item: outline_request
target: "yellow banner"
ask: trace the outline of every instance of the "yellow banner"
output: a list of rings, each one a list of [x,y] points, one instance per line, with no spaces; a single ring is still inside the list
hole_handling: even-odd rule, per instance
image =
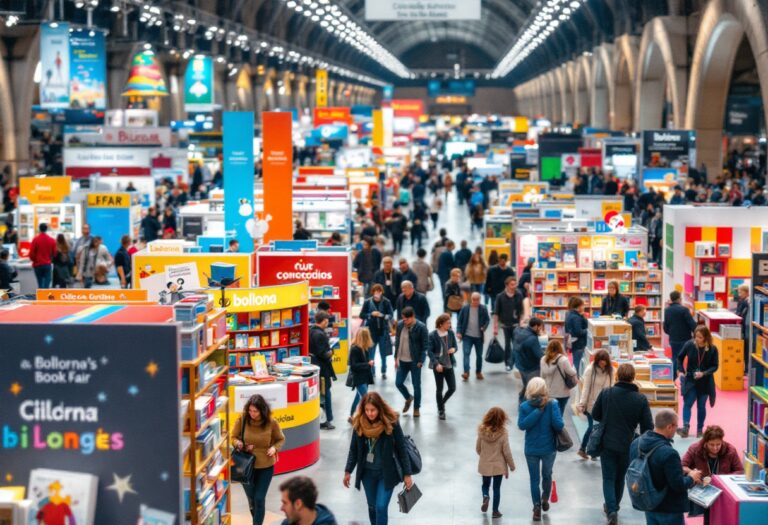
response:
[[[529,122],[527,117],[514,117],[513,122],[513,132],[518,133],[527,133],[529,129]]]
[[[327,70],[319,69],[316,72],[316,84],[315,88],[316,98],[316,107],[320,108],[327,107],[328,103],[328,74]]]
[[[107,289],[103,290],[81,289],[38,289],[36,293],[36,299],[39,301],[66,301],[79,302],[83,301],[104,302],[120,302],[141,301],[145,302],[149,299],[147,290],[119,289]]]
[[[306,305],[309,299],[309,285],[307,281],[283,285],[240,289],[227,289],[224,293],[224,305],[220,305],[221,292],[215,291],[208,292],[216,302],[218,306],[222,306],[230,313],[275,310]]]
[[[87,204],[89,208],[128,208],[131,204],[130,194],[124,193],[119,194],[109,193],[89,193],[87,196]]]
[[[623,209],[623,201],[604,201],[601,206],[602,214],[603,219],[609,211],[614,211],[618,213],[622,213]]]
[[[373,147],[384,147],[384,122],[383,111],[379,109],[380,110],[373,110],[373,120],[372,143]]]
[[[59,177],[21,177],[19,180],[19,192],[20,196],[25,198],[32,204],[41,204],[62,203],[65,197],[69,196],[71,191],[71,177],[67,176]]]

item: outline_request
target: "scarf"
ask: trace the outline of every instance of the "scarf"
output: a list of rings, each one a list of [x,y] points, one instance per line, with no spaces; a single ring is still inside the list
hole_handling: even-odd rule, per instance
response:
[[[373,439],[378,439],[385,430],[384,424],[380,419],[372,423],[364,414],[359,417],[359,427],[358,434]]]

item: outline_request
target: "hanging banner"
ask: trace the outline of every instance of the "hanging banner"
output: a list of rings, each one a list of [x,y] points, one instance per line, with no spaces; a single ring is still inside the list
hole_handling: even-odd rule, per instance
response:
[[[394,86],[390,84],[388,84],[382,87],[382,97],[383,101],[388,102],[392,100],[393,99],[394,91]]]
[[[69,96],[69,104],[71,108],[81,109],[86,108],[102,110],[106,108],[106,60],[105,39],[103,31],[89,30],[75,30],[70,35],[70,63],[71,72]]]
[[[643,166],[654,167],[665,167],[670,166],[672,162],[678,161],[689,163],[691,144],[691,136],[692,132],[688,130],[666,130],[657,130],[643,131]]]
[[[129,78],[123,91],[121,96],[132,97],[144,97],[167,96],[168,92],[154,52],[150,50],[145,50],[138,53],[134,56],[129,74]]]
[[[23,177],[19,178],[19,196],[28,200],[30,204],[43,204],[62,203],[66,197],[70,195],[71,189],[71,178],[68,176],[55,176],[53,177]]]
[[[258,233],[253,204],[254,192],[254,165],[253,142],[254,112],[223,112],[223,160],[225,215],[225,230],[232,232],[239,243],[241,252],[253,252],[254,239],[264,235]],[[290,135],[290,115],[289,120],[289,137]]]
[[[474,20],[479,21],[481,17],[481,0],[442,0],[438,2],[429,2],[394,0],[365,0],[365,19],[380,21],[399,21],[432,20],[437,21]]]
[[[292,173],[293,169],[292,148],[292,123],[290,114],[283,112],[263,112],[262,117],[263,153],[262,161],[264,202],[264,216],[260,222],[268,224],[263,239],[264,243],[274,240],[285,240],[292,239],[293,233],[292,200],[286,197],[292,195]]]
[[[41,24],[40,37],[40,63],[41,69],[40,92],[40,105],[44,108],[66,108],[70,106],[69,91],[70,69],[69,34],[69,25],[64,23]]]
[[[212,57],[201,55],[195,55],[188,63],[186,69],[184,83],[184,100],[185,110],[192,113],[197,112],[211,112],[214,108],[213,63]]]
[[[319,69],[316,72],[316,84],[315,88],[316,98],[316,107],[323,108],[328,106],[328,74],[327,70]]]
[[[759,98],[757,104],[740,102],[738,98],[729,97],[726,108],[725,123],[725,131],[737,135],[758,135],[760,132],[760,117],[763,109]]]

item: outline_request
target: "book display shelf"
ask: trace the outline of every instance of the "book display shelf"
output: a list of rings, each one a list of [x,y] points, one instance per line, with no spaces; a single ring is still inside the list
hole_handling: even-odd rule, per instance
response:
[[[226,312],[222,309],[213,309],[213,301],[206,295],[195,295],[184,298],[174,305],[174,319],[181,323],[181,401],[183,474],[183,500],[187,523],[191,525],[216,525],[229,524],[231,519],[229,468],[230,460],[228,383],[227,350]]]
[[[533,295],[532,299],[533,315],[544,320],[546,332],[550,338],[563,338],[569,298],[579,296],[584,300],[587,314],[591,317],[599,316],[602,302],[606,295],[608,283],[612,281],[618,281],[620,293],[628,297],[630,302],[630,313],[635,306],[641,304],[646,306],[646,329],[648,340],[654,347],[661,346],[661,315],[662,311],[661,288],[661,271],[654,269],[634,269],[602,270],[570,268],[554,269],[535,269],[532,276],[533,286]]]
[[[751,301],[752,315],[749,340],[750,348],[748,375],[749,386],[748,395],[748,423],[747,446],[744,459],[745,474],[748,480],[754,481],[760,478],[768,465],[768,253],[754,253],[752,260],[752,284]]]

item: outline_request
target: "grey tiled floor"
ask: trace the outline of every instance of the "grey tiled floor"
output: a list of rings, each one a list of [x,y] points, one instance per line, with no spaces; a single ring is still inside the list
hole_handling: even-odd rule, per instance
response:
[[[434,392],[434,381],[431,371],[425,369],[422,375],[423,391],[421,418],[416,420],[409,414],[400,419],[404,431],[414,437],[424,460],[423,472],[414,478],[424,495],[410,515],[399,514],[394,496],[390,506],[390,522],[432,525],[454,524],[531,523],[531,504],[528,477],[523,450],[523,433],[516,428],[519,380],[504,371],[503,365],[485,365],[485,381],[477,382],[472,375],[468,383],[458,382],[457,391],[447,405],[447,421],[438,421]],[[342,376],[333,389],[336,431],[321,431],[321,461],[300,473],[313,478],[319,486],[320,500],[332,509],[340,525],[368,524],[364,493],[346,489],[341,484],[351,431],[346,421],[353,393],[345,387]],[[494,405],[503,407],[511,417],[510,438],[517,469],[502,485],[501,520],[491,520],[490,513],[480,513],[481,494],[475,449],[476,428],[483,413]],[[582,524],[603,524],[600,463],[580,460],[572,450],[558,455],[554,469],[559,499],[544,516],[543,523]],[[454,193],[440,216],[439,226],[448,228],[449,236],[457,242],[466,238],[471,249],[483,242],[478,233],[471,234],[466,208],[457,206]],[[403,399],[395,387],[393,372],[385,382],[378,378],[372,388],[380,392],[397,410],[401,410]],[[241,487],[234,486],[233,491],[234,524],[251,522]],[[275,523],[280,506],[278,485],[285,476],[277,476],[268,493],[267,508],[270,513],[266,523]],[[634,511],[625,494],[620,515],[621,525],[641,524],[645,522],[642,513]],[[429,298],[433,314],[429,327],[443,307],[438,291],[432,291]],[[569,416],[567,428],[576,442],[576,431]],[[412,259],[410,247],[406,245],[404,255]],[[430,230],[430,243],[430,247],[435,235]]]

